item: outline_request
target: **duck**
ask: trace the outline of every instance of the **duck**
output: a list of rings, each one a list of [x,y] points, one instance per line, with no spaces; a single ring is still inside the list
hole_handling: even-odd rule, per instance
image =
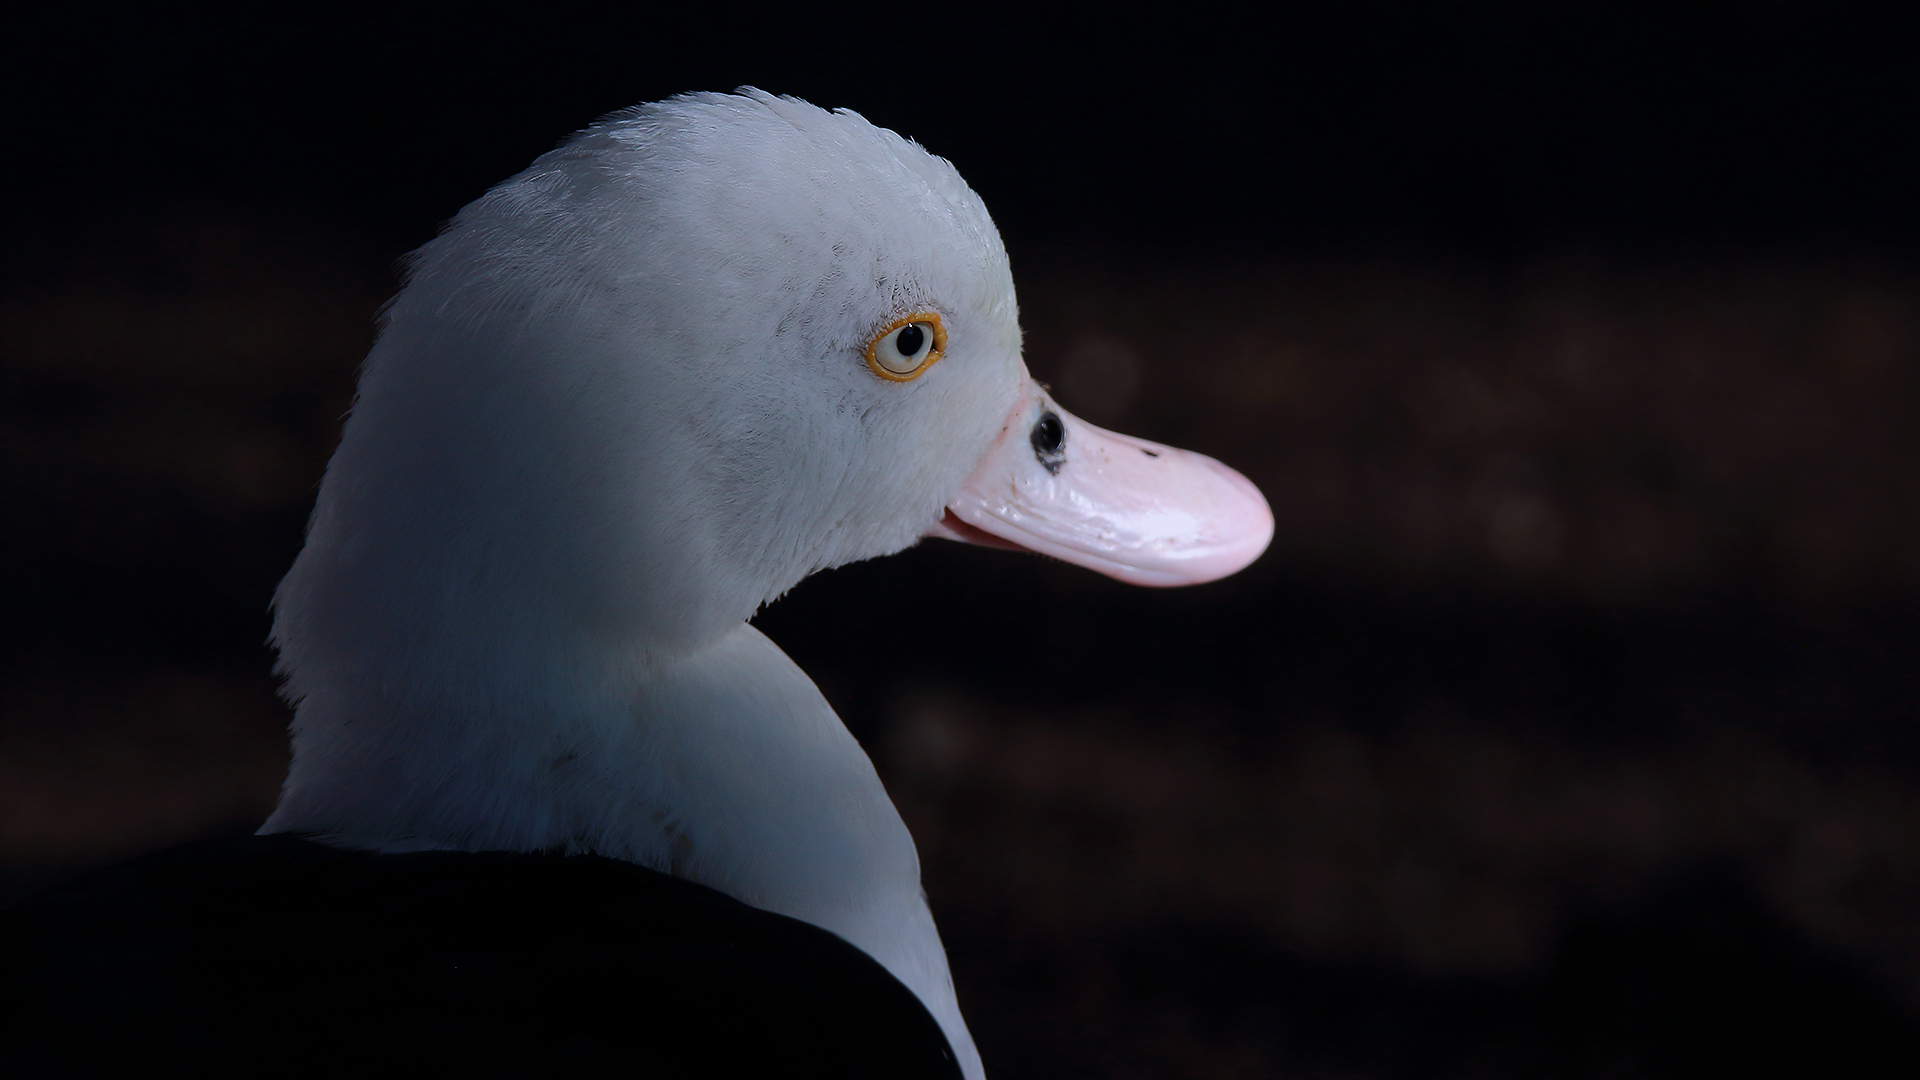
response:
[[[774,918],[823,956],[833,952],[909,1027],[919,1015],[959,1076],[984,1078],[922,883],[916,847],[870,759],[810,679],[750,620],[810,574],[940,539],[1036,552],[1134,584],[1161,587],[1211,582],[1245,568],[1269,545],[1274,518],[1255,485],[1214,458],[1101,429],[1070,414],[1027,370],[1008,253],[983,202],[948,161],[854,113],[749,89],[677,96],[605,116],[467,206],[406,262],[404,286],[387,305],[297,558],[273,597],[272,642],[291,718],[291,765],[277,804],[251,843],[295,879],[338,865],[425,882],[438,872],[551,881],[589,865],[604,887],[670,897],[675,919],[724,908],[741,928]],[[856,647],[879,669],[917,650],[913,625],[876,625]]]

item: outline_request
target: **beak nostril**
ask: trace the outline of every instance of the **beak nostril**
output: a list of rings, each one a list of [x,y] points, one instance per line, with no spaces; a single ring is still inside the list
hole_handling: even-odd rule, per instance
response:
[[[1038,461],[1051,473],[1056,473],[1064,461],[1065,435],[1064,424],[1056,413],[1050,410],[1044,412],[1031,430],[1030,441]]]

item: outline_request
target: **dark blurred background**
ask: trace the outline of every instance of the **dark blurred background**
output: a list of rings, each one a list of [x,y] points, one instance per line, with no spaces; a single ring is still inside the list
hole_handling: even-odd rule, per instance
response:
[[[9,6],[0,32],[6,144],[0,310],[4,627],[0,705],[0,902],[177,839],[250,831],[270,809],[287,755],[265,638],[270,590],[291,560],[397,260],[466,202],[602,112],[682,91],[752,85],[858,111],[954,160],[995,211],[1014,260],[1032,369],[1089,420],[1222,457],[1264,488],[1280,522],[1271,553],[1242,576],[1190,591],[1144,592],[1039,559],[941,544],[819,576],[761,616],[869,747],[917,838],[966,1010],[994,1077],[1426,1077],[1915,1074],[1920,1010],[1920,497],[1920,81],[1907,28],[1828,3],[1279,6],[1249,21],[1186,10],[1167,20],[972,6],[691,10],[642,5]],[[871,662],[874,635],[921,643],[892,667]]]

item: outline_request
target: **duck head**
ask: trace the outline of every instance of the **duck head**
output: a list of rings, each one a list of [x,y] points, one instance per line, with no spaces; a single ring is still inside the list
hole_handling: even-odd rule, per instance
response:
[[[929,535],[1029,548],[1142,584],[1184,584],[1226,575],[1256,558],[1272,533],[1271,515],[1253,485],[1212,459],[1100,431],[1063,411],[1026,372],[1008,257],[983,203],[946,161],[855,116],[751,91],[738,95],[693,95],[611,116],[469,206],[412,260],[407,287],[390,306],[318,504],[307,549],[280,592],[277,637],[299,693],[306,642],[344,633],[347,653],[430,647],[439,659],[491,664],[496,653],[585,634],[672,650],[713,639],[816,570],[900,550]]]

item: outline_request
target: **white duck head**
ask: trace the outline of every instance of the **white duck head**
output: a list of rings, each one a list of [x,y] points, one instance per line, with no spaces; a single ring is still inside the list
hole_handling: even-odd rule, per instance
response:
[[[1061,411],[1025,370],[1008,258],[985,208],[949,163],[853,114],[751,91],[687,96],[608,117],[470,205],[417,256],[362,372],[357,401],[322,486],[306,546],[277,593],[274,637],[295,713],[294,760],[280,805],[262,831],[300,831],[371,848],[584,849],[657,866],[838,932],[882,961],[928,1002],[972,1076],[979,1073],[920,889],[912,844],[865,757],[808,680],[744,620],[813,571],[900,550],[931,534],[1027,547],[1143,584],[1180,584],[1227,575],[1258,556],[1273,529],[1265,502],[1244,478],[1207,458],[1103,432]]]

